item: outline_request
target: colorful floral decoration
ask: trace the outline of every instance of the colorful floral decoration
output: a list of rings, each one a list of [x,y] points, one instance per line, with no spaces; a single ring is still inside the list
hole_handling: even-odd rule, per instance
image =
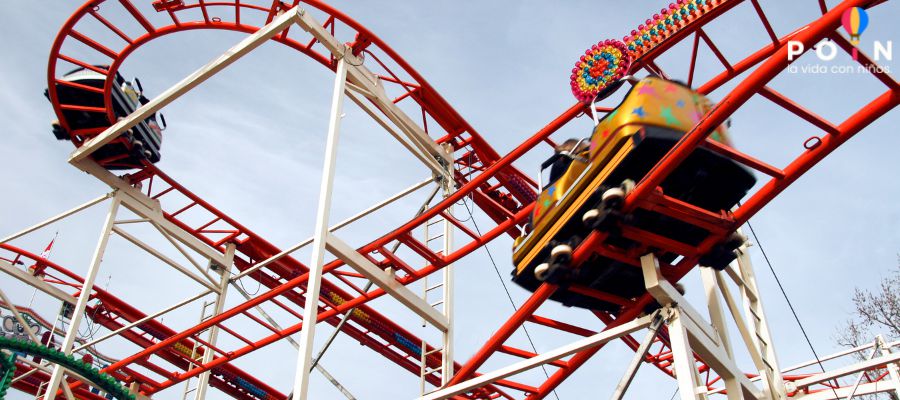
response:
[[[622,77],[630,64],[631,58],[627,53],[625,44],[616,40],[605,40],[594,45],[579,59],[572,71],[571,80],[571,87],[574,95],[581,101],[586,103],[592,101],[598,93],[611,83],[616,81]]]
[[[680,0],[669,4],[667,8],[661,9],[660,13],[653,15],[651,19],[647,19],[644,24],[640,25],[628,35],[623,38],[630,56],[635,60],[701,16],[724,2],[726,0]]]
[[[587,103],[593,100],[601,90],[627,73],[631,61],[636,60],[698,18],[725,2],[727,0],[678,0],[673,2],[632,31],[620,41],[614,40],[603,41],[587,50],[572,70],[571,83],[573,93],[578,100]]]

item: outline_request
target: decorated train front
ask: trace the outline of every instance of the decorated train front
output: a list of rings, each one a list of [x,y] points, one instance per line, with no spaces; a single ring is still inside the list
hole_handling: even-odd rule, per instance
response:
[[[609,234],[606,243],[627,250],[636,244],[619,233],[621,225],[630,225],[695,246],[710,233],[662,215],[642,210],[624,216],[617,210],[628,193],[714,105],[708,98],[683,84],[656,77],[647,77],[634,83],[621,103],[598,122],[590,137],[580,140],[584,145],[553,155],[557,160],[542,166],[565,170],[549,172],[552,178],[545,182],[534,207],[529,234],[518,239],[514,246],[514,281],[532,291],[545,280],[577,289],[558,291],[553,298],[569,305],[598,309],[610,309],[614,304],[579,294],[577,288],[600,291],[624,298],[633,298],[643,293],[643,282],[638,269],[610,258],[596,256],[582,265],[570,265],[571,253],[583,238],[596,229]],[[731,146],[726,125],[722,125],[709,135],[707,141],[664,181],[661,188],[666,195],[717,213],[732,208],[755,183],[755,178],[746,168],[717,153],[717,148]],[[722,254],[713,254],[706,261],[710,266],[721,268],[731,261],[730,250],[723,249]],[[662,260],[673,260],[677,254],[658,254]]]

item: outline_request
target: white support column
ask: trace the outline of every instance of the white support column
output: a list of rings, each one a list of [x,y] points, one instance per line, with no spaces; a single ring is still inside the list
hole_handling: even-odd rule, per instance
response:
[[[73,345],[83,318],[84,311],[92,293],[95,280],[113,227],[120,202],[118,193],[113,195],[110,208],[105,221],[94,253],[89,267],[68,328],[60,350],[67,354],[71,354]],[[57,364],[54,368],[44,396],[44,400],[52,400],[56,398],[56,392],[63,377],[64,369]]]
[[[453,330],[454,296],[454,265],[446,265],[443,270],[443,313],[448,323],[447,328],[443,331],[442,356],[442,369],[441,374],[442,386],[447,385],[455,373],[454,369],[453,342],[454,328]],[[453,233],[454,225],[445,219],[444,223],[443,242],[443,256],[450,254],[453,250]],[[455,190],[455,183],[451,180],[445,179],[443,183],[443,194],[445,198],[451,195]],[[452,159],[452,147],[446,145],[444,149]],[[453,204],[447,210],[447,215],[453,215]],[[452,171],[448,171],[448,176],[452,176]]]
[[[63,393],[66,400],[77,400],[71,390],[68,386],[69,385],[62,385]]]
[[[762,371],[766,369],[763,357],[759,351],[755,343],[754,334],[749,328],[741,311],[741,305],[732,294],[722,272],[716,272],[717,287],[720,291],[734,323],[738,330],[742,340],[757,370]],[[766,375],[759,375],[764,379]],[[733,270],[729,269],[732,273],[736,274]]]
[[[309,275],[307,282],[302,328],[300,332],[298,358],[294,386],[294,400],[306,400],[309,383],[309,373],[314,343],[315,329],[318,311],[326,242],[328,234],[328,222],[330,210],[340,124],[343,113],[342,109],[347,73],[347,65],[343,59],[338,59],[334,87],[322,178],[319,194],[318,206]]]
[[[725,316],[719,296],[718,283],[716,276],[716,271],[711,268],[701,268],[701,275],[707,300],[710,319],[721,343],[730,357],[733,357],[733,352],[728,335],[728,328],[725,322]]]
[[[687,329],[683,320],[683,315],[680,309],[673,309],[668,321],[668,330],[673,358],[675,374],[678,385],[681,400],[706,400],[706,387],[700,384],[700,378],[697,371],[694,355],[688,339]]]
[[[767,398],[746,376],[737,366],[733,358],[725,349],[716,329],[700,315],[678,291],[665,279],[655,256],[651,253],[641,257],[642,270],[647,291],[660,303],[676,307],[675,317],[671,320],[669,329],[677,379],[681,390],[690,390],[690,393],[682,393],[682,399],[698,399],[707,397],[707,389],[704,384],[702,390],[696,388],[700,383],[695,363],[694,352],[709,367],[721,377],[730,399],[760,399]],[[684,374],[694,375],[689,378]],[[693,389],[689,384],[693,381]]]
[[[226,265],[220,265],[210,260],[210,264],[218,267],[218,272],[221,274],[219,284],[219,291],[216,297],[213,316],[217,316],[223,312],[230,279],[230,270],[231,270],[236,247],[234,243],[227,243],[224,257],[230,262]],[[195,400],[204,400],[208,391],[208,386],[211,370],[207,370],[199,375]],[[210,345],[216,346],[218,336],[220,329],[219,325],[213,325],[210,329],[207,341]],[[213,360],[214,352],[211,348],[206,348],[201,362],[205,364]]]
[[[743,245],[737,251],[738,256],[736,262],[743,284],[741,288],[746,312],[755,333],[752,335],[765,367],[760,373],[766,377],[767,383],[765,390],[773,399],[787,399],[787,394],[772,340],[772,337],[765,314],[761,297],[757,285],[755,276],[746,245]]]
[[[435,159],[441,159],[448,164],[452,164],[453,160],[419,125],[388,97],[378,76],[366,68],[361,60],[350,52],[346,51],[344,43],[335,37],[318,21],[316,21],[311,14],[301,11],[297,13],[296,22],[314,37],[337,58],[347,58],[353,62],[348,68],[348,79],[355,89],[359,89],[360,93],[376,105],[378,110],[400,130],[409,140],[411,147],[401,140],[403,144],[430,168],[452,181],[452,175],[447,176],[445,168],[436,168],[435,163],[427,161],[429,156]],[[368,106],[362,106],[363,110],[370,114],[374,112]],[[374,119],[387,129],[387,125],[379,118]],[[351,94],[355,102],[366,104],[358,100]],[[388,129],[388,133],[394,134],[393,130]]]

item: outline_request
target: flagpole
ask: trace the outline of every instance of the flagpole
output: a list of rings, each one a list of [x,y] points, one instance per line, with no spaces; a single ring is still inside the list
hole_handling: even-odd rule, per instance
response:
[[[41,258],[46,260],[49,256],[56,239],[58,238],[59,231],[56,231],[54,237],[42,253]],[[37,287],[35,287],[29,302],[28,304],[28,308],[31,309],[37,292]]]

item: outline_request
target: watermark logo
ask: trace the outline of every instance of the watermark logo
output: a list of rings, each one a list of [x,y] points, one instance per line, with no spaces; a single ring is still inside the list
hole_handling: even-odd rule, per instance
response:
[[[860,43],[860,37],[869,25],[869,17],[865,9],[858,7],[848,8],[842,15],[841,22],[843,29],[850,35],[850,42],[853,46],[852,53],[853,60],[858,60],[858,47]],[[793,65],[788,68],[789,72],[794,73],[800,72],[807,73],[857,73],[872,72],[874,68],[879,72],[889,72],[888,66],[873,65],[865,66],[859,65],[855,66],[843,65],[812,64],[801,66]],[[815,54],[820,61],[828,62],[834,60],[838,53],[838,46],[831,40],[825,40],[814,46]],[[873,40],[872,45],[872,50],[874,54],[874,61],[886,60],[891,62],[893,58],[892,40],[885,41]],[[806,50],[803,43],[798,41],[789,41],[787,45],[788,49],[787,55],[789,61],[794,61],[796,57],[802,55]]]
[[[860,43],[860,35],[864,32],[868,25],[868,15],[864,9],[860,7],[852,7],[844,12],[841,19],[843,28],[845,29],[850,36],[851,42],[855,47]]]

